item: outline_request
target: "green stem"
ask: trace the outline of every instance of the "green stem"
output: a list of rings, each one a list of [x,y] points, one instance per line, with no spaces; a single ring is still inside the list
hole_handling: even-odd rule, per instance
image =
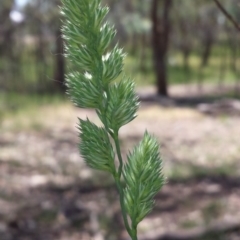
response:
[[[137,227],[133,227],[132,225],[131,236],[132,240],[138,240],[137,233]]]
[[[122,214],[123,216],[124,224],[129,235],[132,237],[132,231],[129,225],[127,217],[126,210],[124,204],[124,195],[122,186],[121,181],[118,175],[115,177],[115,181],[119,192],[120,198],[120,202]],[[134,237],[133,239],[135,240]]]
[[[124,224],[128,233],[131,237],[133,240],[137,240],[136,230],[131,229],[128,221],[127,216],[126,210],[124,204],[124,194],[122,185],[121,181],[121,177],[123,165],[123,163],[120,146],[118,135],[118,130],[117,130],[112,133],[114,134],[110,134],[113,139],[115,143],[117,153],[119,161],[119,165],[118,172],[117,174],[113,174],[118,190],[120,198],[120,202],[122,214],[124,222]],[[111,132],[108,126],[107,120],[106,117],[106,112],[108,107],[109,99],[109,87],[105,88],[107,89],[102,88],[101,90],[102,94],[105,91],[107,95],[107,99],[106,106],[101,106],[100,109],[101,112],[103,117],[103,123],[105,128],[107,132]],[[99,76],[98,81],[99,79],[99,83],[102,82],[103,67],[103,65],[100,54],[98,57],[99,66],[97,75]]]
[[[125,226],[128,232],[132,239],[136,240],[138,239],[132,237],[134,236],[132,230],[129,225],[127,217],[127,215],[124,203],[124,194],[122,185],[121,180],[122,169],[123,167],[123,163],[120,146],[118,135],[118,131],[114,131],[113,137],[115,144],[118,157],[119,161],[119,165],[117,177],[115,179],[116,183],[119,193],[120,197],[120,201],[121,209]]]
[[[118,131],[114,131],[114,140],[115,144],[118,157],[119,161],[119,164],[118,173],[120,179],[121,177],[123,165],[123,162],[121,152],[119,140],[118,135]]]
[[[112,134],[110,134],[113,139],[115,143],[116,148],[119,161],[120,165],[119,166],[118,173],[114,174],[113,174],[117,187],[119,194],[120,199],[120,203],[124,224],[129,235],[132,237],[132,231],[129,225],[129,222],[128,222],[126,210],[124,204],[124,196],[123,189],[121,181],[121,176],[123,164],[123,162],[121,154],[120,145],[118,137],[118,131],[114,131],[114,133]],[[104,122],[103,123],[105,128],[108,133],[109,131],[109,129],[107,123],[106,117],[106,113],[101,109],[104,114],[103,113],[103,118]],[[107,99],[109,99],[109,91],[107,88]],[[134,238],[132,239],[136,240],[138,239]],[[105,105],[105,111],[107,108],[106,107]],[[108,100],[107,103],[108,105]]]

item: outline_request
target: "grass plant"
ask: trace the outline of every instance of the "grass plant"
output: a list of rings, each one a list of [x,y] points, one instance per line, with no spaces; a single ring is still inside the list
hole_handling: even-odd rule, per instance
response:
[[[75,105],[80,108],[86,108],[95,109],[98,116],[102,123],[101,127],[96,125],[88,119],[79,119],[80,142],[79,146],[81,154],[87,165],[91,168],[108,172],[113,176],[119,193],[121,209],[124,222],[127,231],[133,240],[137,240],[137,227],[139,222],[153,209],[154,203],[154,197],[162,187],[165,181],[162,171],[162,161],[159,152],[159,146],[156,139],[146,131],[143,138],[137,146],[128,154],[126,163],[123,162],[119,137],[119,129],[133,120],[136,116],[139,105],[138,97],[136,95],[133,81],[123,73],[123,62],[125,55],[122,49],[117,45],[110,49],[110,45],[116,33],[114,27],[104,20],[109,10],[109,8],[101,6],[100,0],[62,0],[62,6],[61,11],[65,18],[62,30],[66,43],[65,47],[66,57],[76,66],[75,71],[71,71],[67,76],[67,80],[68,94]]]

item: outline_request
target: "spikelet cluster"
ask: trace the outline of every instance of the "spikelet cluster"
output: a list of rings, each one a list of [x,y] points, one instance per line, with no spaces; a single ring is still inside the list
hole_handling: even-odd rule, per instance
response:
[[[164,182],[164,178],[162,174],[162,161],[159,155],[159,148],[156,139],[145,133],[143,140],[134,149],[128,156],[127,164],[123,164],[117,141],[118,132],[121,127],[133,120],[136,116],[139,105],[138,97],[135,92],[135,87],[133,81],[122,74],[123,70],[123,62],[125,55],[118,45],[111,47],[112,41],[116,33],[114,27],[105,20],[106,16],[109,10],[108,7],[102,7],[99,0],[62,0],[62,4],[61,11],[64,16],[64,24],[62,30],[63,36],[66,42],[65,49],[65,56],[76,66],[75,71],[71,71],[66,77],[67,92],[74,104],[80,108],[88,108],[95,109],[102,123],[102,127],[97,126],[89,120],[79,120],[80,151],[87,165],[95,169],[110,172],[114,177],[119,189],[121,203],[125,224],[130,235],[135,236],[134,230],[139,222],[146,216],[153,207],[153,198],[162,186]],[[129,228],[126,213],[130,217],[132,225],[132,229]],[[115,151],[117,153],[120,164],[115,165]],[[121,174],[123,177],[124,184],[120,185]],[[120,82],[114,81],[120,76]],[[112,145],[115,140],[115,147]]]
[[[164,177],[162,173],[162,162],[161,158],[159,154],[159,146],[155,138],[154,138],[146,132],[141,142],[134,149],[128,156],[128,161],[124,168],[123,175],[126,185],[124,190],[124,194],[125,206],[130,217],[132,221],[133,225],[137,225],[152,209],[154,205],[153,199],[163,185],[165,181]]]

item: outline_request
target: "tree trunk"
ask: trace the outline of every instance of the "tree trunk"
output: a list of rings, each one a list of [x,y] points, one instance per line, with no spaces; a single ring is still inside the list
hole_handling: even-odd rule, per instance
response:
[[[167,55],[169,42],[170,26],[170,20],[169,15],[172,4],[172,0],[153,0],[152,7],[151,18],[152,16],[152,40],[153,56],[154,66],[156,74],[157,80],[157,94],[161,95],[166,96],[168,95],[167,72]],[[159,6],[160,6],[162,10],[159,14]]]
[[[65,91],[66,90],[64,81],[65,79],[65,63],[63,55],[63,40],[61,35],[61,31],[59,27],[58,30],[56,32],[56,62],[54,78],[55,81],[59,90],[61,91]]]
[[[213,42],[214,42],[211,36],[207,36],[204,42],[202,57],[201,67],[206,67],[208,65],[209,59],[211,55],[212,45],[213,47]]]

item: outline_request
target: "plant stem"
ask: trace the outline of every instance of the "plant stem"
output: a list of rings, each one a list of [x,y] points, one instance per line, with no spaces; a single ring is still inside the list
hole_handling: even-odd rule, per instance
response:
[[[131,232],[131,236],[132,240],[138,240],[137,235],[137,228],[135,227],[133,227]]]
[[[123,165],[123,163],[120,146],[119,138],[118,134],[118,130],[114,130],[113,134],[110,134],[114,141],[116,149],[119,162],[118,173],[113,175],[118,189],[120,200],[121,209],[124,222],[124,224],[129,235],[131,236],[132,240],[137,240],[137,233],[136,228],[132,230],[130,227],[127,217],[126,208],[125,210],[124,201],[124,196],[123,187],[121,181],[121,177]],[[107,95],[107,99],[106,106],[101,106],[100,112],[101,111],[102,113],[104,126],[107,132],[110,133],[106,117],[106,112],[108,107],[109,99],[109,89],[108,87],[104,89],[101,89],[103,93],[105,91]],[[103,69],[103,65],[102,60],[100,56],[98,56],[99,66],[99,70],[100,76],[99,81],[102,80]]]
[[[119,192],[120,200],[121,209],[123,217],[125,228],[126,226],[126,229],[130,236],[132,236],[132,232],[128,222],[127,216],[124,204],[124,197],[123,188],[121,182],[121,181],[118,175],[115,177],[115,181]]]
[[[129,225],[129,223],[127,217],[126,210],[124,204],[124,196],[123,189],[121,181],[121,176],[123,164],[123,160],[122,159],[120,145],[118,137],[118,131],[114,131],[114,133],[110,136],[113,138],[115,145],[119,161],[119,164],[118,173],[114,174],[113,175],[114,178],[116,183],[119,194],[120,199],[120,203],[124,224],[129,235],[132,237],[132,231]],[[105,128],[108,133],[109,131],[109,129],[107,125],[106,115],[105,111],[103,115],[103,123]],[[109,99],[109,93],[107,88],[107,99]],[[136,240],[138,239],[134,238],[132,239]],[[107,103],[108,105],[108,100]],[[102,108],[101,110],[103,111]],[[106,110],[106,107],[105,108]]]
[[[123,162],[121,152],[119,140],[118,135],[118,131],[114,131],[114,140],[115,144],[118,157],[119,161],[119,164],[118,173],[120,179],[121,177],[123,165]]]
[[[121,181],[121,177],[123,165],[123,162],[121,153],[119,140],[118,135],[118,131],[114,131],[113,138],[115,145],[119,161],[119,165],[117,177],[116,175],[115,180],[119,193],[120,197],[120,201],[121,209],[125,226],[128,232],[132,239],[137,240],[136,238],[132,238],[132,231],[129,225],[127,217],[126,210],[124,204],[124,194],[122,185]]]

